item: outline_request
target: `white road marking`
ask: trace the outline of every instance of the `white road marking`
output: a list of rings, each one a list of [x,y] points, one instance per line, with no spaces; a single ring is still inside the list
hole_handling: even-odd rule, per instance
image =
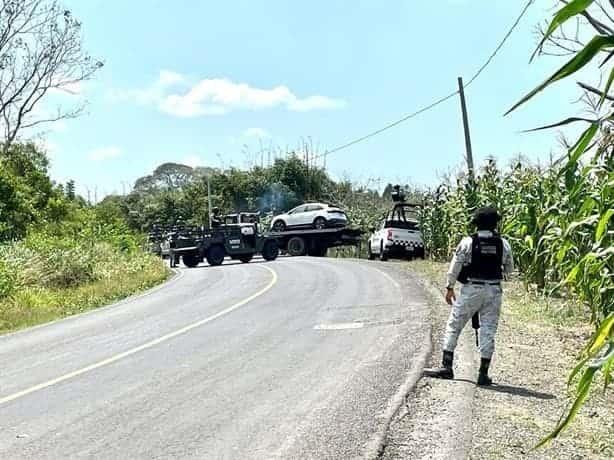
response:
[[[44,389],[94,370],[113,363],[176,337],[187,332],[224,316],[241,307],[267,292],[275,285],[278,279],[277,273],[269,267],[262,266],[271,273],[272,277],[270,282],[263,288],[254,294],[215,314],[170,333],[136,347],[75,371],[66,374],[56,378],[31,387],[27,389],[2,398],[0,398],[0,405],[17,399],[40,390]]]
[[[323,324],[317,325],[313,328],[316,330],[336,330],[355,329],[359,329],[364,327],[364,323],[360,322],[351,322],[347,323],[341,323]]]

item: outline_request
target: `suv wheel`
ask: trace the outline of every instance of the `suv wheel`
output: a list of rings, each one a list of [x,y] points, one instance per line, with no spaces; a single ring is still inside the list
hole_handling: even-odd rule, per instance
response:
[[[327,222],[325,218],[321,217],[317,217],[314,221],[313,223],[313,227],[318,230],[321,230],[326,228],[327,224]]]
[[[286,227],[285,221],[279,220],[273,224],[273,231],[277,232],[281,232],[285,231]]]

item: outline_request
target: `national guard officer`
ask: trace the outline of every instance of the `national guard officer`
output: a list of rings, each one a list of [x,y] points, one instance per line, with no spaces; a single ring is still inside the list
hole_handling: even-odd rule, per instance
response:
[[[448,270],[445,300],[452,308],[447,322],[443,346],[442,367],[424,371],[427,376],[448,379],[453,379],[453,358],[458,338],[464,327],[472,316],[478,313],[481,325],[479,340],[481,360],[477,385],[491,385],[492,381],[488,374],[489,368],[495,345],[495,335],[497,328],[502,300],[501,282],[504,274],[510,274],[513,269],[513,258],[510,244],[496,232],[500,216],[495,208],[489,207],[477,209],[471,222],[477,227],[477,232],[471,236],[463,238],[457,248]],[[457,280],[463,284],[457,299],[454,289]]]

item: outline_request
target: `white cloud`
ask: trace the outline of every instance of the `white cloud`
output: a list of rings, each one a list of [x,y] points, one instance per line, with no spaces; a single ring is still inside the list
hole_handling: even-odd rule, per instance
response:
[[[164,98],[167,91],[172,87],[186,83],[185,77],[175,72],[163,70],[159,74],[158,78],[154,83],[143,89],[125,90],[110,90],[108,94],[109,98],[113,101],[125,102],[126,101],[133,101],[139,104],[145,105],[150,104],[158,104]]]
[[[308,96],[304,98],[297,97],[287,86],[279,86],[269,89],[256,88],[244,83],[237,83],[227,79],[203,79],[193,84],[189,82],[188,78],[177,73],[169,71],[161,71],[157,81],[145,89],[124,91],[114,91],[111,97],[121,100],[133,100],[141,104],[155,104],[159,110],[173,116],[186,118],[213,115],[221,115],[237,110],[261,110],[281,107],[291,111],[306,111],[330,109],[337,109],[345,106],[345,101],[318,95]]]
[[[244,131],[243,134],[244,137],[253,138],[264,139],[271,138],[271,137],[270,133],[265,130],[261,128],[255,127],[251,128],[249,128]]]
[[[103,161],[105,160],[119,157],[121,154],[121,150],[117,147],[103,147],[92,150],[87,154],[88,158],[93,161]]]

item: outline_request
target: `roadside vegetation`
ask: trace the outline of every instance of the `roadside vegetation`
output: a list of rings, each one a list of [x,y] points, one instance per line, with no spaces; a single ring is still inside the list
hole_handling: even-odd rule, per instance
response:
[[[161,282],[168,277],[168,270],[160,260],[144,252],[145,237],[130,229],[118,211],[104,204],[90,205],[75,194],[75,184],[71,182],[64,185],[54,184],[48,177],[46,156],[33,144],[14,144],[0,155],[0,333],[55,319],[99,306],[140,291]]]

